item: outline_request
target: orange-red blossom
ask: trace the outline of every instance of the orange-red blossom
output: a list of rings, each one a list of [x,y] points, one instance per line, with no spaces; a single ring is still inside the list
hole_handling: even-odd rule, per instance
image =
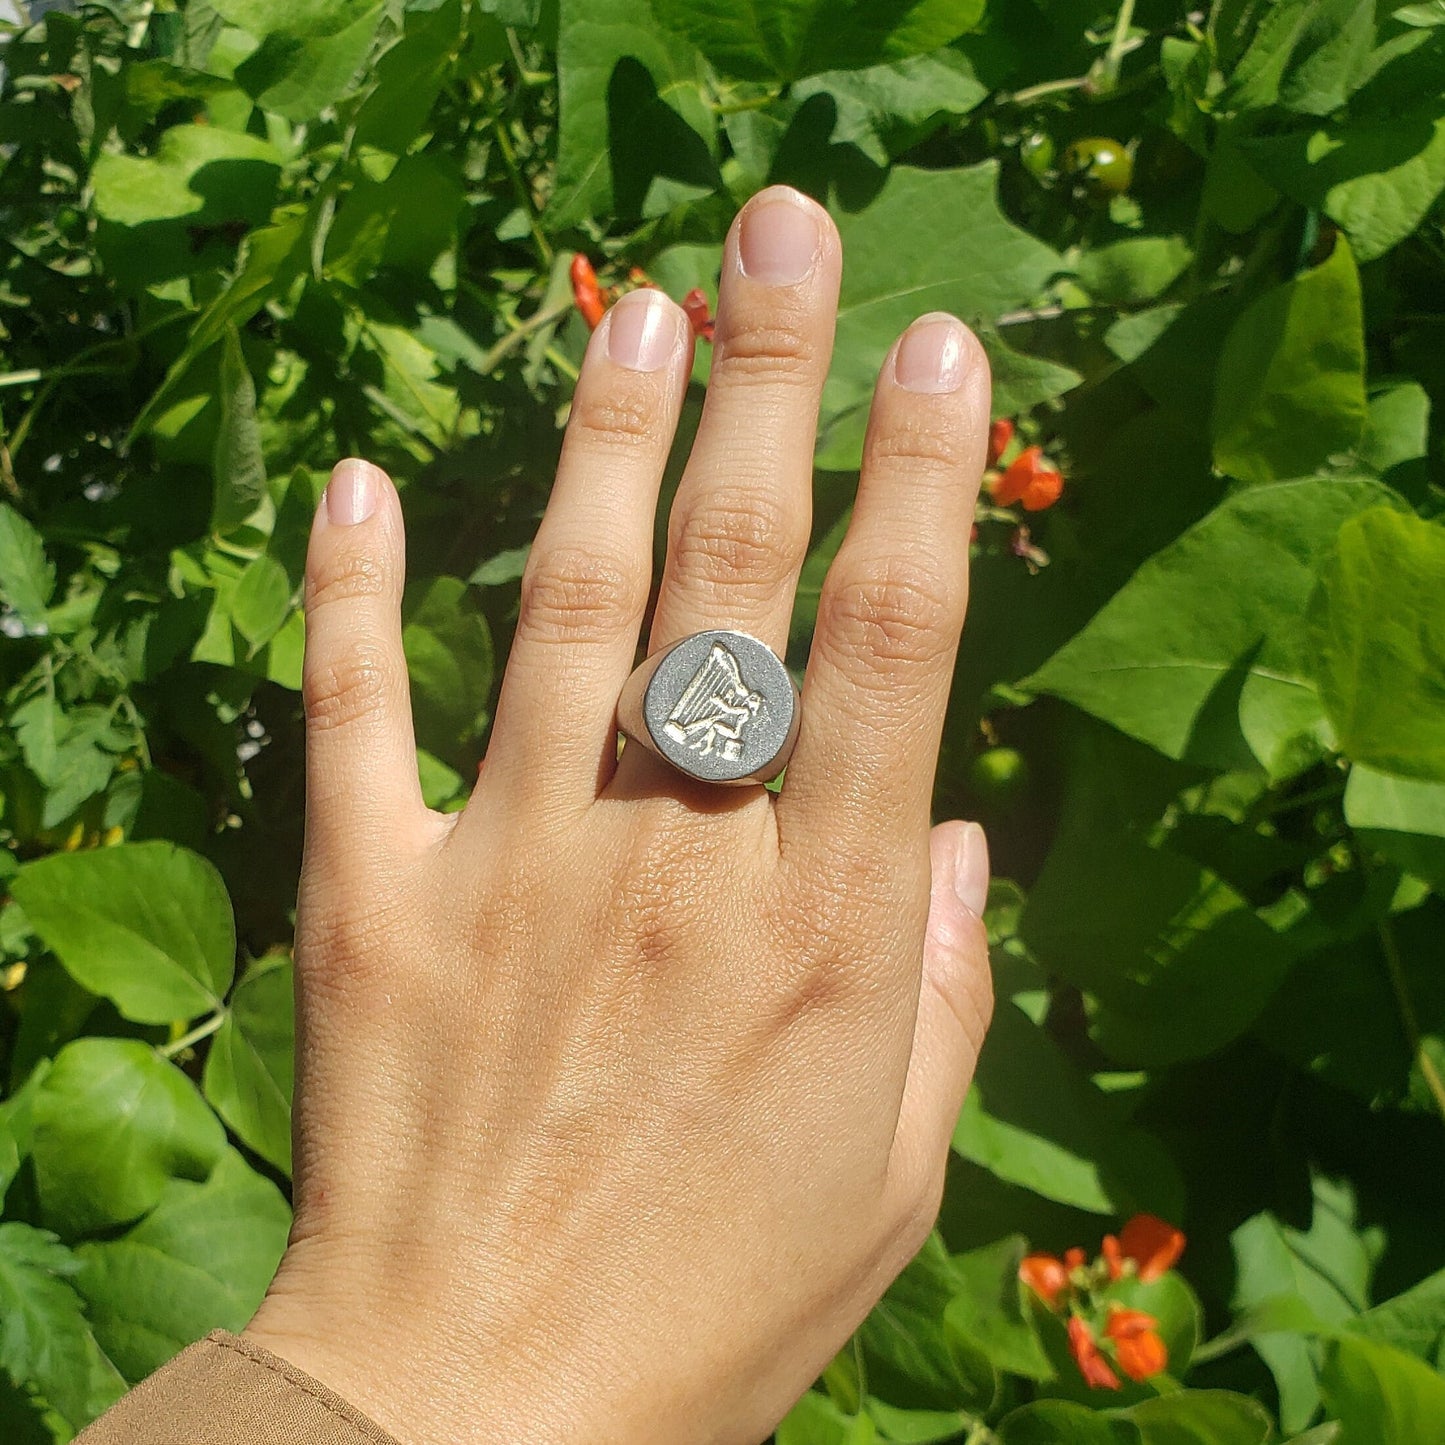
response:
[[[1168,1365],[1168,1348],[1158,1332],[1158,1320],[1145,1312],[1108,1301],[1109,1314],[1103,1332],[1106,1355],[1086,1315],[1097,1310],[1095,1292],[1129,1274],[1146,1284],[1161,1278],[1181,1256],[1186,1242],[1182,1231],[1151,1214],[1132,1216],[1118,1235],[1103,1238],[1100,1257],[1090,1266],[1083,1248],[1072,1247],[1061,1257],[1041,1252],[1027,1255],[1020,1263],[1019,1278],[1054,1312],[1071,1309],[1066,1325],[1070,1351],[1087,1383],[1094,1388],[1121,1388],[1110,1358],[1131,1379],[1142,1381],[1162,1372]]]
[[[609,305],[609,296],[616,297],[617,287],[610,292],[604,290],[588,257],[579,251],[573,258],[569,269],[575,305],[591,331],[599,325]],[[681,304],[697,338],[713,341],[714,323],[705,292],[696,286],[688,292]],[[628,280],[632,288],[657,286],[639,266],[629,268]]]
[[[1033,444],[1020,452],[1003,471],[993,478],[990,488],[993,501],[1000,506],[1009,506],[1018,503],[1027,511],[1043,510],[1057,502],[1062,493],[1064,484],[1062,474],[1045,458],[1042,447]]]

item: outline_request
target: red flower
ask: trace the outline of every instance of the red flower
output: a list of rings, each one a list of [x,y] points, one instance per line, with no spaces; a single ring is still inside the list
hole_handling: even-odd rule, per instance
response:
[[[1121,1388],[1121,1382],[1099,1349],[1089,1325],[1081,1316],[1073,1315],[1067,1321],[1067,1329],[1069,1349],[1085,1381],[1091,1388],[1117,1390]]]
[[[1063,1261],[1057,1257],[1046,1253],[1037,1253],[1025,1257],[1019,1265],[1019,1278],[1051,1309],[1057,1309],[1060,1294],[1069,1287],[1069,1273]]]
[[[1063,477],[1044,457],[1042,447],[1035,445],[1024,449],[991,484],[992,499],[1000,506],[1008,506],[1021,501],[1026,510],[1042,510],[1057,501],[1063,489]]]
[[[987,466],[991,467],[995,466],[1013,439],[1015,428],[1014,422],[1008,418],[1001,418],[992,422],[988,435]]]
[[[1119,1247],[1124,1257],[1136,1263],[1140,1281],[1149,1283],[1163,1276],[1181,1256],[1187,1239],[1182,1231],[1151,1214],[1137,1214],[1126,1223],[1119,1237]]]
[[[1064,1255],[1064,1263],[1068,1270],[1072,1271],[1081,1267],[1086,1263],[1087,1256],[1082,1247],[1074,1247],[1067,1250]]]
[[[1109,1319],[1104,1334],[1113,1342],[1115,1355],[1121,1369],[1133,1380],[1142,1381],[1162,1372],[1168,1364],[1168,1349],[1157,1331],[1158,1320],[1144,1312],[1111,1304]]]
[[[714,320],[711,316],[707,296],[701,288],[692,288],[683,299],[682,306],[690,321],[695,335],[703,340],[712,341],[714,336]]]
[[[591,330],[595,330],[607,308],[595,271],[589,259],[579,251],[573,258],[570,269],[570,273],[575,304]]]
[[[1124,1273],[1123,1255],[1118,1238],[1110,1233],[1103,1237],[1101,1248],[1102,1254],[1107,1264],[1110,1281],[1117,1281]]]

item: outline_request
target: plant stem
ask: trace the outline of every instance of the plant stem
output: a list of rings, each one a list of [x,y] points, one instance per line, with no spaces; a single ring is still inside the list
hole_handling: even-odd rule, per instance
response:
[[[1425,1049],[1414,1004],[1410,993],[1403,962],[1390,917],[1379,919],[1377,930],[1389,977],[1409,1047],[1441,1116],[1445,1119],[1445,1083]]]
[[[535,201],[519,167],[503,115],[497,113],[492,116],[492,126],[499,151],[519,201],[527,215],[529,226],[538,252],[542,272],[551,273],[554,257],[552,247],[541,229]]]
[[[1111,92],[1117,83],[1121,63],[1126,50],[1135,7],[1135,0],[1122,0],[1105,62],[1104,73],[1106,90]]]
[[[226,1008],[221,1008],[193,1029],[167,1045],[157,1047],[157,1052],[164,1058],[171,1059],[218,1031],[228,1015]]]

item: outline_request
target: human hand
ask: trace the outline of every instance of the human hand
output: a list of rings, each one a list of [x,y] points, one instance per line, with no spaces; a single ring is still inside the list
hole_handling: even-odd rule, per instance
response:
[[[690,328],[662,292],[641,289],[616,303],[593,335],[577,387],[555,487],[523,580],[521,612],[484,768],[464,813],[431,814],[420,798],[398,615],[404,572],[401,510],[389,480],[362,461],[338,466],[314,525],[307,578],[308,810],[297,936],[298,1022],[294,1233],[275,1282],[247,1334],[334,1388],[408,1445],[504,1440],[737,1445],[762,1439],[838,1349],[926,1236],[937,1211],[950,1136],[991,1010],[982,911],[987,851],[975,825],[928,826],[932,778],[965,600],[969,536],[989,422],[988,366],[975,338],[938,312],[914,322],[881,367],[853,521],[824,588],[804,692],[802,728],[781,794],[694,784],[636,745],[616,760],[614,714],[648,598],[654,505],[691,364]],[[675,503],[651,649],[705,628],[738,627],[782,651],[810,527],[811,450],[835,321],[842,247],[824,210],[784,187],[755,196],[732,227],[724,255],[713,368],[701,425]]]

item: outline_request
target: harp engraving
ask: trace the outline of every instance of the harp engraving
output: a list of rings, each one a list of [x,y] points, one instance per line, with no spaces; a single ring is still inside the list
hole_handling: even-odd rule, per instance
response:
[[[736,762],[742,758],[744,730],[757,719],[763,703],[761,695],[750,690],[742,679],[738,659],[722,644],[714,643],[707,659],[689,681],[665,723],[663,730],[671,739],[704,757],[717,754],[727,761]]]

